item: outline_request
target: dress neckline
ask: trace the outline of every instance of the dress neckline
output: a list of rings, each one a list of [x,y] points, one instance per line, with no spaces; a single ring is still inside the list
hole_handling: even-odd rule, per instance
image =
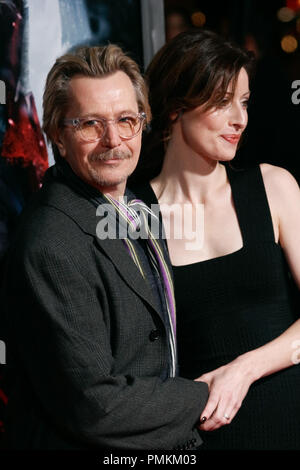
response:
[[[228,165],[224,164],[229,184],[230,184],[232,195],[234,206],[242,238],[242,243],[243,243],[242,247],[232,252],[222,255],[202,260],[200,260],[190,263],[179,265],[172,265],[173,269],[191,266],[199,264],[204,264],[203,263],[220,261],[231,256],[237,255],[243,252],[245,248],[245,241],[242,227],[240,223],[238,211],[236,205],[235,197],[234,196],[232,186],[232,177],[230,173],[230,169]],[[151,200],[151,204],[154,203],[159,203],[155,193],[149,181],[149,187],[152,194],[149,194]]]
[[[194,265],[221,262],[243,254],[247,251],[249,244],[261,242],[270,242],[281,250],[280,244],[275,241],[274,229],[264,184],[261,172],[259,165],[246,169],[236,169],[227,163],[223,163],[225,167],[228,180],[230,185],[234,207],[239,225],[243,243],[242,247],[232,252],[219,256],[180,265],[172,265],[172,269],[178,269],[186,267],[193,267]],[[149,205],[159,203],[150,182],[142,189],[142,197],[144,194],[145,202]]]

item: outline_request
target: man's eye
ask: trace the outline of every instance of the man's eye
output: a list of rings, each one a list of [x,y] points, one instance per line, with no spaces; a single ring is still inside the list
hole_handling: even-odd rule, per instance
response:
[[[122,124],[122,123],[126,123],[133,124],[135,121],[137,119],[132,116],[123,116],[118,119],[118,122]]]
[[[87,120],[83,122],[83,126],[86,127],[90,127],[97,126],[99,121],[92,119],[91,120]]]

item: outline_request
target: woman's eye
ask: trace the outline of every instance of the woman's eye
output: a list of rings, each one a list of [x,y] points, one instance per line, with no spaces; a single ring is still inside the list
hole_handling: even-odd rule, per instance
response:
[[[243,107],[247,109],[249,104],[249,100],[244,101],[242,103]]]
[[[228,99],[224,99],[219,103],[219,107],[223,107],[227,106],[230,102],[230,100]]]

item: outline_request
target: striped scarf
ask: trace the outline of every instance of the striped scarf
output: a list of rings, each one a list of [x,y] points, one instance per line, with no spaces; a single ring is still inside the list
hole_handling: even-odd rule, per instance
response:
[[[149,214],[153,218],[158,218],[145,203],[138,199],[132,199],[126,204],[113,198],[107,194],[101,195],[113,206],[120,219],[127,224],[129,233],[133,233],[139,229],[143,229],[146,234],[147,247],[151,261],[163,284],[169,323],[169,337],[171,353],[171,367],[170,376],[174,377],[176,373],[176,317],[174,291],[173,281],[162,250],[151,230],[148,221]],[[123,239],[123,240],[128,251],[140,272],[145,279],[145,275],[133,244],[129,236]]]

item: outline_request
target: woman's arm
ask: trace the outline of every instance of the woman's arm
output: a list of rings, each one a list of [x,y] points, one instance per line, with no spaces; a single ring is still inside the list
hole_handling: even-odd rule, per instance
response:
[[[296,364],[300,361],[300,318],[277,338],[261,347],[243,354],[228,364],[208,373],[204,374],[195,380],[205,381],[209,384],[210,394],[207,404],[201,416],[208,418],[199,428],[203,430],[211,431],[231,422],[241,405],[243,400],[246,395],[251,384],[260,378]],[[291,174],[285,170],[271,165],[263,164],[261,168],[268,199],[273,221],[275,235],[284,251],[290,270],[296,283],[300,288],[300,193],[298,184]]]

